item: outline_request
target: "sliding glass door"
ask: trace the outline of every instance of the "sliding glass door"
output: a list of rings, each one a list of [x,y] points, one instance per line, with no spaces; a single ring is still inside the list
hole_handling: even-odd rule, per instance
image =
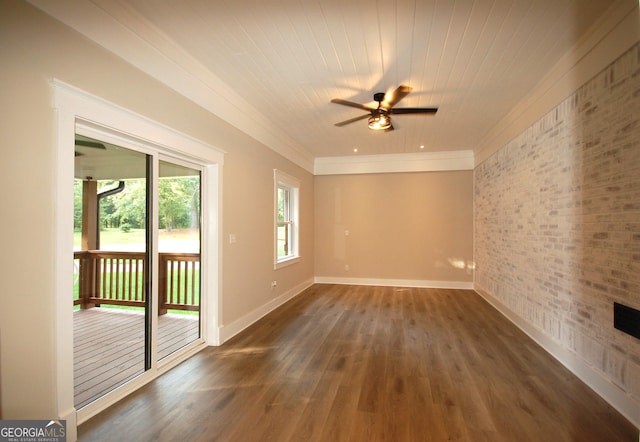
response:
[[[74,233],[74,404],[79,409],[142,373],[150,367],[149,351],[151,294],[150,267],[152,252],[149,218],[151,196],[150,177],[152,159],[150,155],[95,139],[78,135],[75,140]]]
[[[199,169],[168,159],[151,150],[119,146],[116,141],[77,134],[75,142],[74,241],[74,406],[79,409],[93,402],[148,370],[159,361],[200,338],[201,280],[201,173]]]
[[[199,170],[162,159],[159,163],[158,196],[158,249],[159,276],[158,295],[159,308],[158,327],[158,345],[157,358],[161,360],[188,344],[200,338],[201,250],[201,174]]]

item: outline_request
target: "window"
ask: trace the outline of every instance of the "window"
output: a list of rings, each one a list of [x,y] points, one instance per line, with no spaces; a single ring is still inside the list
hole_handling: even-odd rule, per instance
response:
[[[275,230],[275,269],[296,262],[299,258],[299,251],[298,247],[299,243],[298,234],[299,227],[298,220],[298,200],[300,183],[297,179],[277,170],[274,170]]]

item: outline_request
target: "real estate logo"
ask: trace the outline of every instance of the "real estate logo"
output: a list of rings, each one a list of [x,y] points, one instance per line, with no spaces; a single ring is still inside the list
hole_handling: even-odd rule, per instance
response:
[[[0,420],[0,442],[66,442],[66,420]]]

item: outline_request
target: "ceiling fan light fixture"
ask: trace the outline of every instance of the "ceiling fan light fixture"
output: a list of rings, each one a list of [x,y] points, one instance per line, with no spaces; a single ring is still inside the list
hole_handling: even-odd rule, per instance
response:
[[[368,127],[373,130],[385,130],[391,128],[391,121],[389,116],[385,113],[376,113],[369,118],[368,123]]]
[[[396,104],[412,91],[411,87],[404,85],[400,85],[396,90],[391,93],[387,94],[380,92],[374,94],[374,101],[378,102],[377,109],[370,105],[357,103],[342,99],[336,98],[332,99],[331,102],[368,111],[369,113],[334,124],[335,126],[340,127],[368,118],[368,125],[369,129],[377,131],[388,131],[395,130],[391,122],[390,114],[436,114],[438,107],[419,108],[415,107],[408,107],[396,109],[393,108]]]

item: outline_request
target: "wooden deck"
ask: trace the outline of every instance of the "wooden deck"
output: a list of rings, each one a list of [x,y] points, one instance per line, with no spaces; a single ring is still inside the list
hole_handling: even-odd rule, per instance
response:
[[[77,409],[81,408],[111,390],[123,384],[144,371],[144,317],[143,312],[103,308],[90,309],[74,311],[74,402]],[[199,337],[199,323],[197,315],[166,314],[158,317],[158,356],[161,360]]]

